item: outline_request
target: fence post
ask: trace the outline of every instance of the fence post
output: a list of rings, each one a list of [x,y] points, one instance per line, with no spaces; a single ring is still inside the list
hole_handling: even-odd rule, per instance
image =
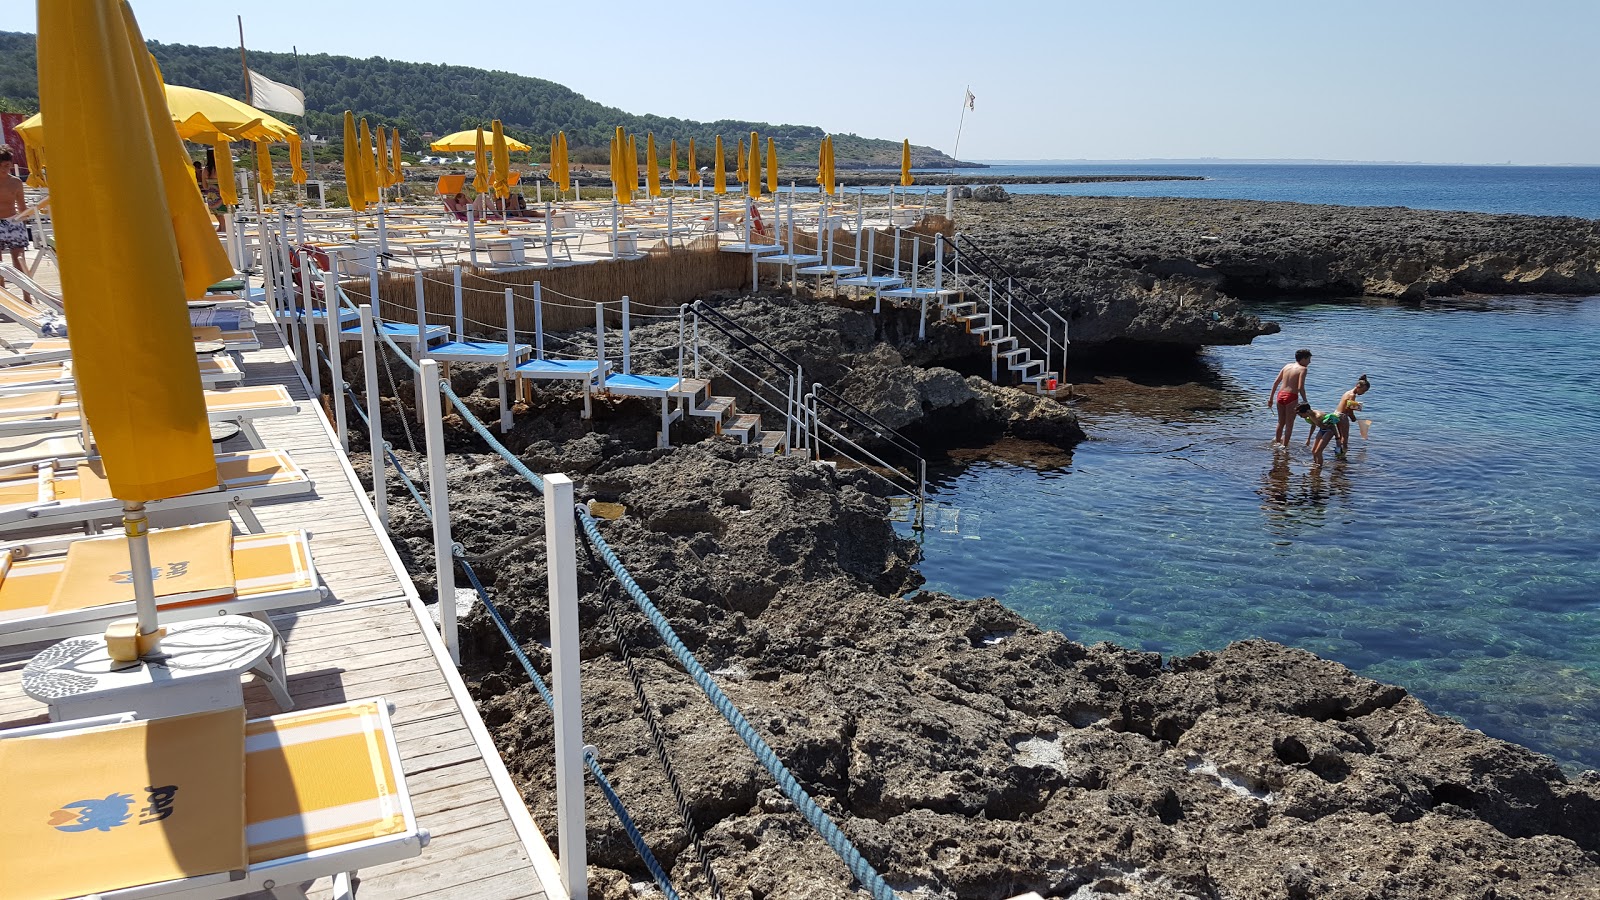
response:
[[[363,305],[359,308],[361,331],[361,346],[363,361],[367,414],[369,426],[371,468],[372,472],[374,509],[382,525],[387,529],[389,522],[387,504],[386,467],[387,463],[381,418],[381,401],[376,354],[375,327],[371,305]]]
[[[432,511],[437,593],[441,634],[452,661],[459,666],[460,656],[456,624],[456,603],[454,587],[453,543],[449,515],[449,505],[438,362],[425,358],[420,364],[421,396],[429,474],[429,501]]]
[[[310,313],[312,306],[311,268],[312,262],[310,253],[302,247],[301,251],[300,290],[298,305],[290,302],[288,313],[288,335],[303,375],[310,377],[310,363],[313,347],[309,345],[314,335],[310,321]],[[297,328],[297,316],[304,329]]]
[[[513,288],[507,287],[504,292],[505,300],[505,314],[507,334],[506,343],[506,363],[499,373],[500,429],[503,434],[509,432],[512,427],[512,417],[508,397],[508,380],[514,377],[516,367],[519,361],[516,350],[516,336]]]
[[[945,217],[949,220],[953,221],[953,210],[956,186],[947,186],[946,191]]]
[[[316,327],[313,315],[315,304],[309,289],[304,300],[303,319],[305,326],[305,334],[308,346],[307,359],[313,394],[321,396],[320,351],[316,336]],[[323,283],[326,293],[330,275],[336,291],[338,280],[338,266],[337,257],[330,253],[328,257],[330,270],[324,274]]]
[[[584,900],[588,895],[586,877],[586,848],[583,743],[579,673],[580,651],[574,492],[573,482],[563,474],[544,475],[544,513],[546,525],[548,586],[552,660],[559,867],[569,900]]]
[[[328,338],[330,369],[330,390],[334,413],[336,435],[342,449],[348,451],[348,435],[346,419],[341,350],[341,330],[342,310],[337,289],[331,274],[326,274],[324,278],[325,312],[325,332]]]
[[[469,257],[471,265],[476,271],[478,264],[475,211],[475,207],[469,203],[467,212],[469,247]]]

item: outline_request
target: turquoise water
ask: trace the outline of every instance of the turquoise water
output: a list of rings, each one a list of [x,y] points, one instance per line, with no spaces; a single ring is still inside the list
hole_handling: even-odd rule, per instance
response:
[[[1190,369],[1133,375],[1071,371],[1090,397],[1079,407],[1092,438],[1067,457],[1028,447],[1005,448],[1000,457],[953,462],[930,474],[932,500],[921,568],[931,587],[963,596],[994,595],[1032,620],[1084,642],[1105,640],[1175,655],[1258,636],[1314,651],[1374,678],[1402,684],[1438,710],[1483,731],[1551,754],[1570,767],[1600,767],[1600,394],[1600,299],[1511,298],[1408,305],[1380,301],[1256,308],[1284,329],[1247,347],[1209,349]],[[1315,351],[1308,386],[1313,407],[1330,409],[1361,372],[1373,379],[1363,415],[1373,422],[1369,441],[1354,437],[1350,456],[1315,469],[1305,447],[1274,454],[1267,390],[1278,368],[1302,345]]]
[[[1027,176],[1093,174],[1175,174],[1204,176],[1205,181],[1072,184],[1006,185],[1006,190],[1017,193],[1107,196],[1217,198],[1367,206],[1406,206],[1411,208],[1600,218],[1600,167],[1466,166],[1349,164],[1332,165],[1290,164],[1125,163],[1088,163],[1080,164],[995,165],[985,170],[972,170],[975,174]]]

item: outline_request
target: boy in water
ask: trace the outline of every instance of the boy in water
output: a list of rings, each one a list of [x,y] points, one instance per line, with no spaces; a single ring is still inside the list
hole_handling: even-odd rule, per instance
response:
[[[1315,466],[1323,463],[1323,452],[1329,442],[1338,442],[1338,426],[1343,416],[1334,412],[1323,413],[1313,409],[1308,403],[1300,403],[1295,412],[1311,426],[1306,443],[1311,443]],[[1343,455],[1344,447],[1343,443],[1336,443],[1336,455]]]
[[[1350,426],[1356,419],[1356,414],[1363,406],[1358,398],[1371,388],[1366,374],[1361,374],[1352,390],[1343,393],[1335,412],[1340,416],[1338,426],[1338,441],[1341,453],[1350,446],[1349,436]]]
[[[1312,356],[1310,349],[1301,349],[1296,351],[1294,362],[1285,365],[1280,371],[1272,386],[1269,408],[1277,408],[1278,420],[1273,445],[1289,446],[1294,426],[1296,405],[1308,403],[1305,388],[1306,371]]]

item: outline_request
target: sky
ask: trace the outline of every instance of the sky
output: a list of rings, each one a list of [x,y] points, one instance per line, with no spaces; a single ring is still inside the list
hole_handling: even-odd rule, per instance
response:
[[[1600,18],[1597,0],[1327,0],[1323,3],[1167,0],[989,0],[983,3],[813,0],[798,4],[742,3],[678,6],[622,0],[574,14],[575,4],[477,3],[460,6],[415,0],[132,1],[146,38],[171,43],[236,46],[241,14],[248,46],[498,68],[559,82],[596,101],[634,112],[703,120],[740,119],[818,125],[831,132],[900,139],[953,152],[967,159],[1324,159],[1447,163],[1600,164],[1600,66],[1591,65]],[[35,31],[34,0],[0,2],[0,30]],[[602,9],[634,9],[631,28],[602,27]],[[977,101],[962,120],[962,101],[969,86]],[[475,32],[474,23],[494,23],[489,33]]]

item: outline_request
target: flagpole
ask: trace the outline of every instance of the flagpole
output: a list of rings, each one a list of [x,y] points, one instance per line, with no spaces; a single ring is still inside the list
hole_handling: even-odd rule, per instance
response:
[[[964,126],[964,115],[968,108],[969,100],[967,99],[971,96],[970,85],[967,84],[961,105],[961,110],[960,119],[958,123],[958,131],[955,142],[955,147],[951,158],[959,161],[959,144]]]

